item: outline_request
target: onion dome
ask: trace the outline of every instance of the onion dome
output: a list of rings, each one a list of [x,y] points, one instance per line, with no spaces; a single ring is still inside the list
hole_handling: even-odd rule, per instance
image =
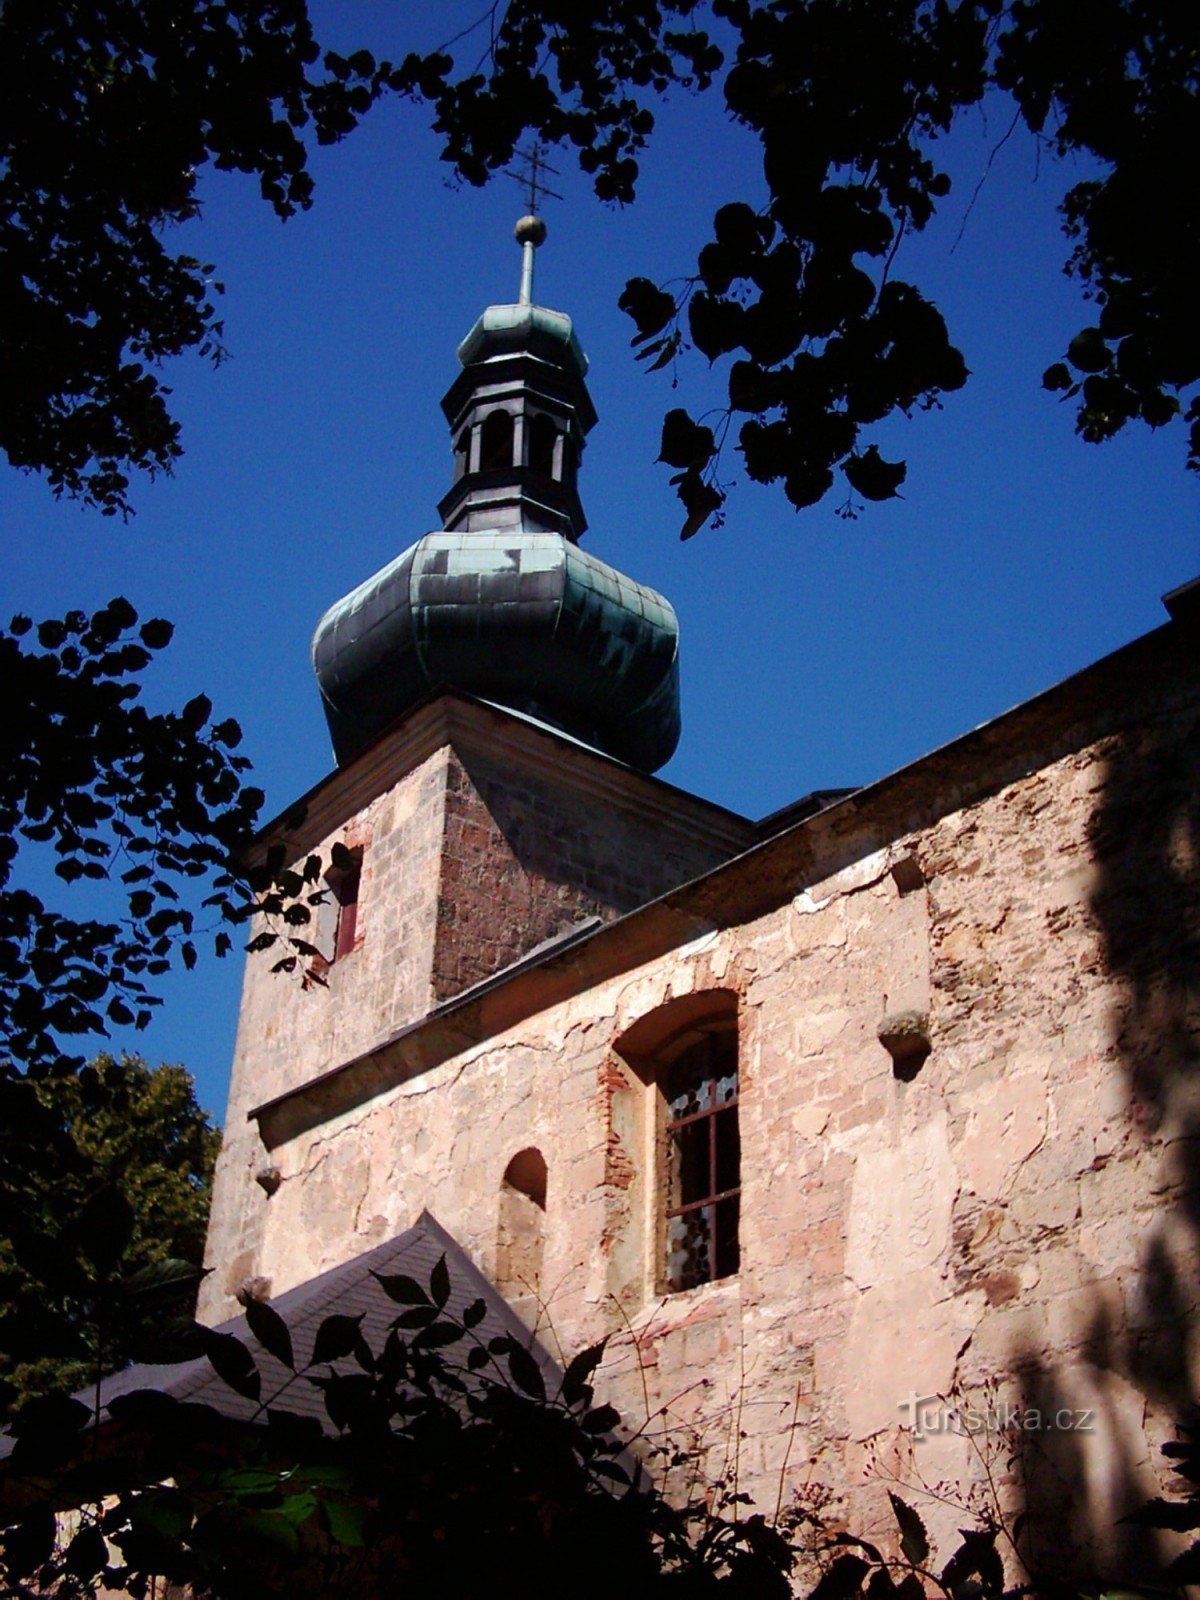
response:
[[[319,622],[313,644],[313,660],[338,762],[344,763],[439,685],[458,688],[544,722],[638,770],[654,771],[670,758],[679,738],[678,624],[669,602],[576,546],[586,525],[576,483],[585,437],[597,419],[585,384],[587,361],[567,314],[532,304],[533,251],[546,232],[539,218],[526,216],[516,227],[524,258],[519,302],[486,308],[457,350],[461,370],[442,402],[454,445],[454,481],[437,507],[444,523],[330,608]]]

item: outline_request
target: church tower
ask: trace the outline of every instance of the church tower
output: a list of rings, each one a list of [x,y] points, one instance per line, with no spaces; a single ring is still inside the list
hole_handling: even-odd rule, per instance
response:
[[[276,1293],[331,1265],[322,1210],[338,1203],[317,1186],[286,1207],[287,1232],[272,1239],[272,1195],[289,1177],[289,1144],[321,1124],[321,1084],[377,1062],[380,1091],[421,1065],[406,1059],[405,1041],[422,1020],[485,995],[501,975],[643,905],[736,854],[754,835],[748,822],[650,776],[673,754],[680,732],[677,619],[668,601],[579,547],[586,525],[578,483],[585,441],[597,418],[586,384],[588,364],[569,316],[533,300],[534,262],[546,226],[531,214],[515,227],[523,266],[517,302],[486,307],[457,349],[459,371],[443,399],[453,462],[450,486],[437,507],[442,523],[329,608],[315,630],[312,659],[337,761],[334,771],[262,833],[259,849],[282,845],[289,862],[317,853],[328,866],[326,901],[310,940],[321,953],[289,980],[260,955],[247,961],[222,1158],[216,1183],[203,1314],[217,1320],[248,1280]]]

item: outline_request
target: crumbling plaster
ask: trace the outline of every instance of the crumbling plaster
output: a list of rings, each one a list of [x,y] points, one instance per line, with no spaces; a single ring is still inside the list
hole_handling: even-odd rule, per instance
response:
[[[1194,1384],[1198,1248],[1184,1198],[1198,1105],[1189,1078],[1153,1098],[1138,1090],[1138,1050],[1155,1052],[1157,1019],[1197,1037],[1195,989],[1140,988],[1108,958],[1115,935],[1097,920],[1106,868],[1097,821],[1121,775],[1113,742],[1098,740],[1005,782],[930,822],[899,817],[890,843],[865,825],[855,854],[852,822],[835,838],[838,870],[780,883],[773,910],[705,933],[566,997],[271,1150],[283,1180],[271,1199],[241,1178],[246,1241],[235,1268],[265,1275],[278,1292],[402,1229],[427,1206],[488,1272],[494,1269],[499,1188],[510,1157],[533,1145],[549,1165],[541,1334],[568,1352],[610,1336],[603,1384],[633,1427],[645,1411],[696,1433],[717,1465],[738,1456],[740,1485],[765,1506],[814,1474],[839,1484],[856,1530],[867,1533],[880,1505],[880,1484],[861,1478],[868,1462],[970,1486],[989,1468],[1003,1497],[1019,1493],[1004,1460],[1011,1436],[914,1435],[902,1407],[914,1395],[994,1396],[1027,1404],[1050,1398],[1093,1415],[1092,1431],[1046,1442],[1084,1481],[1098,1532],[1151,1483],[1150,1452],[1182,1383]],[[608,1259],[629,1219],[625,1191],[645,1149],[625,1149],[620,1096],[633,1091],[614,1069],[614,1042],[655,1008],[702,989],[736,990],[739,1006],[743,1204],[738,1278],[663,1297],[649,1276],[618,1304]],[[877,1037],[881,1015],[901,1009],[927,1016],[931,1055],[906,1083]],[[251,1006],[242,1024],[248,1052],[285,1055]],[[324,996],[296,995],[292,1037],[315,1035]],[[1171,833],[1178,870],[1195,873],[1194,842],[1183,825]],[[947,1534],[962,1515],[929,1499],[929,1522]],[[1194,793],[1194,719],[1173,734],[1190,763]],[[1176,1299],[1164,1333],[1163,1275]],[[241,1100],[266,1098],[261,1077]],[[1150,783],[1140,803],[1166,803]],[[1165,1338],[1173,1365],[1154,1356]]]

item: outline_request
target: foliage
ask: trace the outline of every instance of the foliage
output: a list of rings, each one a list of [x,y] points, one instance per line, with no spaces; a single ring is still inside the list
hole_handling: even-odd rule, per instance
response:
[[[931,1592],[949,1600],[968,1595],[975,1600],[1002,1600],[1006,1593],[1004,1562],[997,1547],[1000,1525],[991,1520],[976,1528],[960,1530],[961,1542],[946,1562],[937,1562],[925,1525],[918,1511],[891,1490],[889,1500],[898,1530],[899,1556],[888,1556],[878,1544],[844,1532],[825,1532],[823,1550],[824,1570],[809,1600],[923,1600]],[[1034,1595],[1044,1592],[1035,1580],[1024,1592]]]
[[[285,1370],[282,1383],[266,1385],[251,1345],[230,1335],[203,1330],[208,1360],[252,1415],[251,1425],[147,1391],[113,1399],[110,1411],[118,1427],[142,1445],[139,1481],[90,1456],[81,1435],[90,1411],[78,1402],[30,1408],[20,1421],[12,1471],[37,1479],[56,1471],[58,1496],[92,1502],[65,1542],[58,1538],[53,1499],[31,1502],[5,1535],[3,1572],[14,1595],[95,1593],[97,1587],[143,1596],[156,1576],[226,1600],[274,1594],[403,1594],[410,1596],[577,1591],[588,1560],[603,1561],[604,1583],[616,1593],[788,1597],[792,1551],[766,1519],[696,1499],[676,1507],[654,1490],[616,1435],[617,1413],[596,1400],[591,1381],[604,1345],[585,1351],[547,1385],[545,1370],[522,1343],[506,1335],[483,1338],[484,1301],[452,1314],[444,1256],[425,1285],[399,1275],[378,1280],[399,1309],[381,1351],[368,1350],[356,1317],[329,1315],[317,1330],[309,1362],[296,1360],[292,1331],[270,1305],[250,1302],[246,1314],[257,1343]],[[297,1384],[320,1391],[329,1431],[289,1407],[288,1390]]]
[[[375,1275],[397,1310],[381,1349],[369,1348],[358,1316],[331,1313],[317,1326],[290,1326],[269,1302],[245,1303],[251,1340],[198,1326],[197,1339],[227,1393],[213,1403],[181,1401],[157,1388],[114,1395],[108,1403],[109,1447],[91,1430],[92,1407],[60,1396],[29,1404],[11,1426],[16,1439],[5,1482],[0,1585],[15,1600],[68,1600],[122,1592],[142,1600],[170,1585],[210,1600],[259,1600],[263,1596],[404,1595],[574,1593],[587,1586],[590,1561],[602,1560],[605,1589],[618,1594],[833,1600],[1068,1600],[1084,1593],[1161,1594],[1196,1577],[1196,1546],[1156,1577],[1080,1585],[1036,1568],[1023,1533],[1039,1516],[1031,1504],[1008,1525],[996,1502],[943,1485],[921,1490],[969,1519],[949,1556],[938,1552],[915,1505],[889,1488],[892,1523],[864,1538],[845,1529],[832,1491],[814,1483],[787,1505],[781,1477],[776,1515],[764,1518],[737,1488],[737,1460],[715,1481],[706,1481],[696,1445],[671,1436],[651,1450],[595,1392],[606,1340],[582,1352],[560,1372],[519,1339],[493,1333],[484,1300],[457,1305],[444,1255],[425,1284],[405,1275]],[[1153,1500],[1127,1521],[1184,1532],[1200,1526],[1195,1492],[1182,1501]],[[1195,1430],[1184,1429],[1182,1441],[1163,1448],[1189,1483],[1200,1479]],[[686,1491],[668,1496],[646,1469],[656,1458]]]
[[[204,1244],[210,1182],[220,1136],[195,1100],[192,1080],[180,1066],[148,1067],[140,1057],[99,1055],[83,1071],[49,1078],[0,1080],[0,1209],[6,1220],[0,1244],[0,1410],[42,1393],[69,1393],[136,1359],[174,1348],[163,1335],[189,1326]]]
[[[1179,1438],[1162,1445],[1162,1452],[1171,1462],[1176,1473],[1192,1486],[1187,1494],[1178,1499],[1152,1498],[1124,1521],[1152,1529],[1195,1534],[1200,1532],[1200,1428],[1194,1422],[1179,1425]],[[1167,1581],[1180,1587],[1200,1584],[1200,1537],[1174,1558],[1164,1575]]]
[[[313,949],[298,936],[326,892],[320,859],[311,857],[300,874],[285,870],[282,850],[251,867],[243,857],[262,804],[263,794],[243,781],[249,762],[236,752],[242,734],[232,718],[215,722],[207,696],[197,696],[177,712],[149,712],[140,702],[140,675],[171,637],[171,624],[157,618],[139,626],[134,607],[119,597],[90,617],[79,611],[37,625],[17,616],[0,636],[0,663],[12,695],[0,746],[0,1071],[79,1067],[83,1058],[61,1055],[61,1039],[107,1033],[110,1025],[144,1027],[159,999],[148,986],[177,960],[194,967],[202,925],[189,901],[203,887],[215,954],[228,952],[234,931],[258,912],[268,923],[250,943],[258,949],[285,939],[292,951],[285,964]],[[80,890],[101,883],[124,903],[121,920],[66,916],[16,879],[35,880],[40,865],[43,878]]]
[[[181,450],[156,367],[166,357],[194,348],[217,361],[222,354],[211,268],[187,253],[171,253],[163,227],[198,215],[197,177],[205,165],[256,175],[264,198],[283,219],[310,204],[312,188],[301,131],[311,127],[322,144],[342,138],[379,90],[381,74],[366,51],[345,59],[317,47],[303,0],[157,0],[150,6],[123,0],[9,0],[0,10],[0,369],[0,443],[15,466],[46,472],[54,489],[82,496],[109,514],[127,511],[128,469],[169,470]]]
[[[189,967],[196,961],[194,912],[180,903],[180,888],[227,873],[231,855],[248,834],[263,796],[241,783],[247,760],[233,753],[241,734],[233,721],[210,725],[210,703],[199,696],[178,712],[152,713],[139,703],[139,675],[171,637],[171,624],[155,619],[139,627],[134,608],[119,598],[90,617],[79,611],[33,628],[29,618],[17,617],[0,637],[0,661],[11,690],[10,713],[0,740],[0,1025],[9,1055],[26,1066],[45,1067],[59,1054],[55,1036],[105,1032],[107,1024],[144,1024],[155,1001],[146,983],[167,969],[176,950]],[[13,872],[39,854],[63,885],[118,882],[126,916],[119,922],[72,918],[48,907],[38,895],[13,883]],[[217,908],[233,916],[241,907],[223,890]]]
[[[726,365],[727,397],[705,453],[678,464],[664,430],[664,447],[692,534],[722,506],[718,452],[733,427],[748,476],[782,488],[798,509],[823,499],[840,475],[849,487],[842,513],[898,493],[906,466],[883,458],[869,430],[889,415],[934,406],[968,379],[967,364],[932,299],[897,273],[904,236],[923,230],[945,204],[951,181],[938,164],[938,143],[968,111],[1003,94],[1045,153],[1083,166],[1062,207],[1068,270],[1094,305],[1094,317],[1045,370],[1045,387],[1074,403],[1080,436],[1100,442],[1136,419],[1158,428],[1187,410],[1192,466],[1200,460],[1200,347],[1191,297],[1200,264],[1196,195],[1176,181],[1179,154],[1197,144],[1199,55],[1194,10],[1133,0],[1098,0],[1086,17],[1068,0],[520,0],[487,7],[484,58],[461,71],[452,51],[478,51],[475,28],[445,48],[392,63],[320,50],[303,0],[169,0],[147,7],[116,0],[10,0],[0,13],[0,350],[6,374],[0,440],[10,459],[110,512],[125,511],[129,469],[168,470],[181,449],[156,366],[186,348],[221,358],[212,268],[165,245],[163,227],[198,215],[197,183],[205,165],[252,174],[281,218],[312,203],[305,139],[339,140],[382,93],[397,92],[430,103],[446,160],[472,184],[503,168],[526,133],[575,149],[601,200],[631,202],[659,104],[671,88],[720,89],[728,112],[760,143],[769,199],[761,211],[734,197],[715,212],[713,234],[679,289],[631,279],[620,301],[637,326],[633,342],[652,370],[669,369],[689,346]]]
[[[525,133],[574,146],[601,199],[633,200],[640,155],[655,125],[652,107],[673,83],[704,89],[719,78],[726,108],[760,143],[769,198],[761,211],[736,198],[716,210],[713,235],[678,292],[635,277],[620,300],[636,327],[633,343],[652,371],[672,367],[688,342],[711,362],[727,360],[728,403],[712,429],[673,409],[664,424],[662,453],[687,513],[682,537],[691,536],[724,502],[715,463],[733,422],[748,477],[781,485],[797,509],[823,499],[839,471],[851,488],[841,513],[897,494],[906,465],[886,460],[864,432],[891,414],[932,407],[967,381],[968,368],[934,302],[895,272],[904,237],[927,227],[951,190],[936,145],[966,112],[1002,92],[1046,154],[1080,162],[1087,175],[1070,189],[1062,208],[1072,274],[1096,313],[1045,373],[1044,386],[1076,404],[1076,429],[1086,441],[1106,440],[1135,419],[1157,428],[1179,415],[1189,390],[1190,466],[1200,465],[1200,340],[1193,296],[1200,269],[1200,219],[1195,192],[1178,182],[1179,160],[1200,139],[1200,27],[1194,10],[1131,0],[1099,0],[1084,13],[1069,0],[668,0],[516,1],[490,8],[491,44],[482,67],[459,76],[449,53],[407,58],[391,85],[433,103],[446,159],[473,184],[506,165]]]

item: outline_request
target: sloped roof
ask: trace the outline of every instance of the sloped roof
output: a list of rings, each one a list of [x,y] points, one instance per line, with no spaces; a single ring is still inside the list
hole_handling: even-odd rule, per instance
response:
[[[362,1316],[362,1332],[369,1346],[378,1352],[400,1307],[389,1299],[371,1274],[406,1275],[425,1285],[440,1257],[445,1256],[451,1285],[446,1310],[460,1320],[465,1307],[481,1298],[487,1310],[474,1335],[485,1342],[499,1336],[510,1336],[527,1349],[540,1366],[548,1393],[561,1382],[562,1370],[448,1231],[426,1210],[412,1227],[388,1241],[272,1299],[271,1304],[289,1326],[298,1369],[309,1361],[319,1326],[331,1314]],[[167,1365],[137,1364],[102,1381],[99,1425],[110,1422],[110,1402],[135,1391],[154,1390],[178,1400],[205,1404],[231,1420],[251,1421],[261,1412],[258,1404],[230,1388],[203,1357]],[[223,1322],[216,1331],[243,1339],[256,1357],[264,1399],[273,1395],[272,1408],[316,1419],[326,1431],[334,1431],[326,1413],[322,1391],[304,1379],[295,1380],[289,1369],[261,1348],[242,1316]],[[10,1435],[0,1435],[0,1462],[11,1454],[15,1441]],[[349,1358],[333,1364],[334,1370],[359,1370]],[[90,1407],[94,1404],[94,1389],[77,1396]]]

